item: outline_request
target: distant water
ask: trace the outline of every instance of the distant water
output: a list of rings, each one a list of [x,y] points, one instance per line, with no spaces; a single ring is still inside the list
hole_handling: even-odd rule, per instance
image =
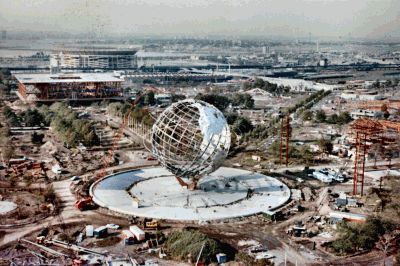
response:
[[[27,56],[31,56],[36,54],[36,53],[41,51],[42,50],[22,49],[12,49],[0,48],[0,57],[12,57]]]

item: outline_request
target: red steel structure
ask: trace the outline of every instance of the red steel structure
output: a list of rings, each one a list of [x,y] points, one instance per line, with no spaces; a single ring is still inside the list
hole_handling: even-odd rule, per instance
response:
[[[358,195],[358,190],[359,184],[361,184],[360,191],[360,195],[362,196],[364,192],[364,180],[365,164],[366,156],[371,145],[375,143],[379,143],[383,147],[387,144],[393,141],[393,136],[387,135],[388,131],[392,131],[400,133],[400,123],[383,120],[377,120],[367,119],[361,118],[363,119],[358,119],[351,124],[350,129],[354,137],[355,148],[356,148],[354,164],[353,183],[353,195]]]
[[[280,162],[281,166],[284,162],[287,168],[288,165],[289,159],[289,142],[291,134],[290,117],[291,116],[287,115],[281,118],[280,143]]]
[[[36,73],[34,74],[15,74],[14,76],[18,82],[18,95],[23,101],[32,102],[40,102],[66,100],[95,100],[110,99],[114,98],[119,99],[123,97],[122,82],[124,81],[110,73],[76,73],[66,74],[64,73],[56,74]]]
[[[108,168],[114,156],[115,150],[117,150],[119,141],[120,141],[124,134],[125,129],[128,123],[128,122],[130,115],[140,100],[142,96],[142,94],[141,94],[137,96],[135,100],[131,105],[128,111],[127,111],[123,117],[122,122],[118,131],[113,138],[113,143],[111,148],[106,155],[103,160],[103,165],[102,167],[96,176],[96,180],[100,179],[106,176],[107,172],[107,168]]]

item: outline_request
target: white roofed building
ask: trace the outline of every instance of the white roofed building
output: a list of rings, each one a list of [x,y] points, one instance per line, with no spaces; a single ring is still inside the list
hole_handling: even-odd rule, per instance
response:
[[[18,95],[23,101],[32,102],[53,101],[70,99],[71,100],[97,100],[117,98],[121,98],[123,94],[121,85],[124,80],[116,76],[111,72],[106,73],[62,73],[54,74],[46,73],[24,74],[14,74],[15,79],[18,81]]]

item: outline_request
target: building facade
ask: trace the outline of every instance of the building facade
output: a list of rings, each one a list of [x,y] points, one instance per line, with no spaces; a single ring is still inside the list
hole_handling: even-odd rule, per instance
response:
[[[50,56],[50,65],[52,68],[69,69],[104,69],[108,70],[125,69],[136,68],[137,64],[135,55],[138,50],[132,49],[104,49],[66,49],[53,52]]]
[[[18,83],[18,95],[20,99],[26,102],[40,102],[64,100],[90,100],[117,99],[123,97],[122,83],[124,80],[117,77],[112,73],[75,73],[67,74],[63,73],[55,74],[41,74],[15,74],[14,76]]]

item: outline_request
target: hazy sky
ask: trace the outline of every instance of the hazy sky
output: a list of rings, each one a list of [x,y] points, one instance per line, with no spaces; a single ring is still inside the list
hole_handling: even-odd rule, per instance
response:
[[[350,36],[354,37],[381,38],[387,36],[400,38],[400,0],[244,0],[88,0],[0,0],[0,28],[11,30],[57,31],[77,33],[96,32],[103,34],[117,33],[144,34],[159,34],[174,35],[178,34],[193,35],[255,35],[263,37],[274,36],[283,36],[292,38],[313,36],[330,37],[336,38],[340,36],[346,37]]]

